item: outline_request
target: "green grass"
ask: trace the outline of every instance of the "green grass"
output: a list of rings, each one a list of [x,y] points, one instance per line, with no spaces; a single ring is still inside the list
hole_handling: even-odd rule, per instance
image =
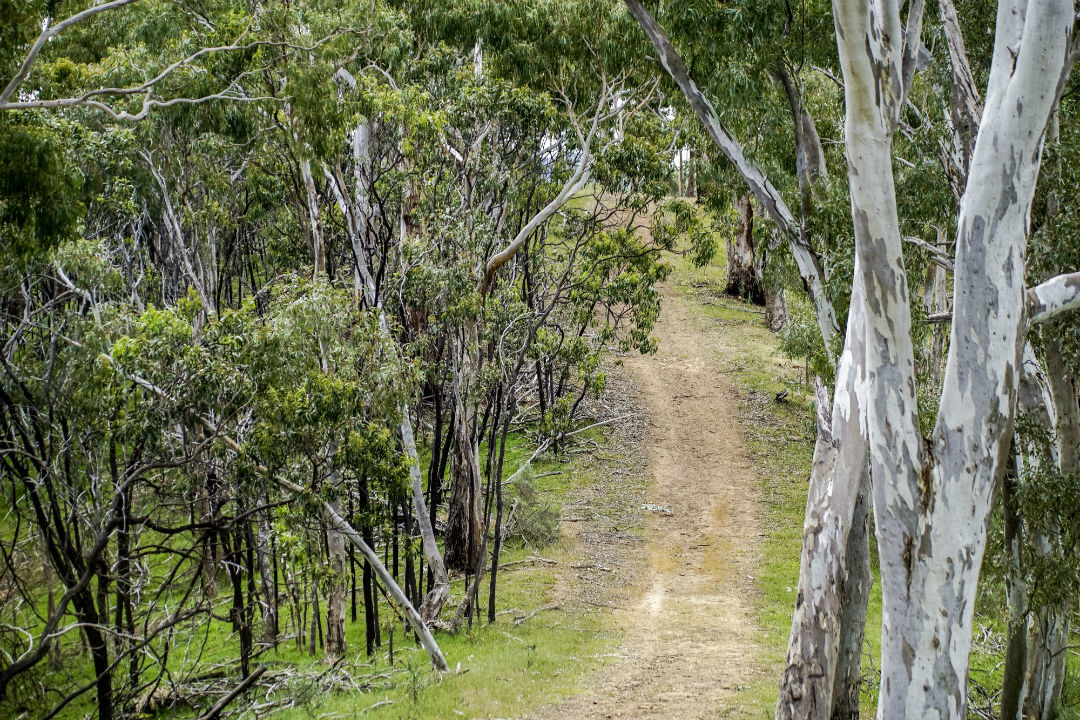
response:
[[[346,634],[354,682],[366,690],[322,693],[311,678],[330,669],[320,650],[313,658],[290,641],[258,660],[283,677],[296,672],[305,677],[286,684],[279,697],[296,696],[296,705],[274,712],[271,717],[287,720],[322,717],[425,718],[513,716],[570,694],[619,642],[608,614],[569,606],[548,611],[559,579],[548,566],[523,563],[505,568],[499,574],[496,622],[486,623],[487,579],[481,589],[481,621],[453,635],[436,630],[434,635],[453,672],[441,675],[432,670],[426,654],[404,638],[400,621],[396,623],[394,663],[390,662],[388,641],[393,612],[384,602],[380,609],[383,645],[371,659],[364,652],[364,621],[362,611],[356,623],[347,621]],[[595,481],[597,469],[569,459],[544,455],[533,464],[536,490],[557,508],[574,491]],[[538,554],[564,565],[575,551],[569,542],[562,539],[543,549],[511,542],[500,555],[501,566]],[[217,638],[208,642],[203,662],[236,658],[238,641],[218,622]],[[505,463],[508,475],[530,456],[533,449],[522,436],[509,438]],[[465,589],[462,577],[453,581],[452,598],[442,616],[449,619]],[[601,428],[582,433],[580,437],[605,442]],[[615,457],[618,451],[606,447],[603,453]],[[191,716],[183,711],[176,717]]]

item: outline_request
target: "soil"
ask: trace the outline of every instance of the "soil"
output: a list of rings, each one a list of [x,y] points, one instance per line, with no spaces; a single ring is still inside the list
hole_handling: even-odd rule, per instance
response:
[[[575,718],[662,718],[666,720],[722,717],[738,709],[741,687],[763,677],[753,614],[756,590],[754,577],[761,558],[760,480],[747,453],[737,397],[719,366],[722,359],[718,342],[701,333],[692,302],[669,290],[655,332],[660,344],[656,355],[624,358],[625,374],[615,373],[609,398],[622,396],[630,407],[637,405],[646,423],[622,428],[621,432],[645,436],[622,470],[609,471],[608,482],[619,482],[619,472],[639,475],[646,466],[645,483],[624,488],[641,524],[639,534],[619,526],[619,513],[597,514],[607,492],[601,483],[596,493],[564,508],[563,527],[584,553],[572,575],[565,571],[560,594],[568,600],[613,610],[623,638],[617,653],[587,680],[584,692],[536,713],[537,720]]]

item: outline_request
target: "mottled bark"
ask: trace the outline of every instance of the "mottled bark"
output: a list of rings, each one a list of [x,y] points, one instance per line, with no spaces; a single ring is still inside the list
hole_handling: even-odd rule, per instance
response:
[[[805,516],[798,593],[792,621],[786,664],[780,687],[776,709],[776,720],[830,717],[834,694],[834,681],[841,641],[843,606],[843,587],[846,579],[845,556],[861,481],[866,465],[865,420],[857,391],[865,353],[862,293],[861,285],[855,285],[846,335],[845,349],[840,358],[836,374],[836,386],[831,406],[823,385],[817,384],[818,427]]]
[[[867,380],[860,393],[866,400],[883,597],[882,672],[879,718],[962,718],[965,714],[967,673],[975,595],[992,499],[1008,448],[1024,326],[1023,257],[1029,211],[1039,164],[1043,132],[1054,97],[1070,31],[1072,7],[1070,2],[1001,3],[987,101],[959,221],[952,334],[938,418],[932,438],[925,446],[918,424],[909,302],[901,255],[891,165],[891,139],[903,94],[900,50],[892,40],[902,33],[898,4],[833,1],[845,83],[847,148],[856,239],[856,276],[862,275],[867,289]]]

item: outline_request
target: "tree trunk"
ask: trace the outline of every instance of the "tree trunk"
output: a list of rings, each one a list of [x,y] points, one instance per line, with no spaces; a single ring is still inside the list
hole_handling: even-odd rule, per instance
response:
[[[845,616],[844,600],[846,552],[866,464],[866,442],[862,432],[863,412],[857,392],[865,349],[861,284],[855,284],[844,349],[836,373],[836,388],[832,405],[820,380],[816,384],[818,427],[805,516],[798,591],[789,640],[787,659],[776,706],[776,720],[828,719],[831,715],[844,619],[848,620],[850,634],[859,631],[853,626],[860,610],[851,606]],[[845,679],[858,674],[857,659],[847,658],[844,668]],[[859,597],[857,583],[847,586],[853,598]]]
[[[1019,483],[1014,467],[1004,478],[1002,498],[1004,521],[1004,541],[1008,567],[1006,578],[1007,640],[1001,700],[1001,716],[1003,720],[1023,720],[1020,711],[1024,702],[1025,671],[1027,663],[1028,589],[1022,544],[1024,540],[1023,526],[1017,498]]]
[[[758,264],[755,261],[755,251],[753,239],[753,224],[754,214],[751,196],[747,194],[738,202],[739,222],[738,230],[734,236],[727,237],[727,281],[725,293],[743,298],[757,305],[765,305],[765,296]]]
[[[275,573],[272,562],[271,541],[271,529],[269,515],[269,510],[261,510],[257,515],[258,529],[256,555],[259,568],[262,601],[261,605],[263,621],[262,642],[269,644],[276,643],[279,631],[278,618],[278,602],[275,585]],[[268,504],[268,497],[267,493],[262,493],[259,502],[264,505]]]
[[[787,308],[784,288],[780,287],[774,290],[765,286],[765,320],[767,325],[772,332],[778,332],[785,327],[789,319],[789,313]]]
[[[845,572],[841,590],[841,604],[840,633],[833,687],[831,720],[856,720],[860,717],[861,661],[865,634],[866,616],[872,582],[869,541],[870,487],[869,466],[864,464],[844,557]]]
[[[878,718],[961,718],[965,716],[967,675],[976,589],[993,497],[1009,446],[1025,319],[1023,262],[1028,216],[1040,159],[1043,132],[1055,94],[1071,30],[1072,3],[1055,0],[1040,3],[1000,2],[987,103],[959,219],[952,333],[936,427],[929,443],[922,438],[918,418],[908,290],[904,274],[892,172],[891,140],[910,74],[907,53],[901,57],[899,4],[871,5],[855,0],[833,0],[845,84],[847,153],[856,244],[856,279],[862,276],[866,285],[867,344],[865,395],[874,482],[874,505],[883,592],[882,673]],[[910,19],[922,3],[911,3],[906,37],[916,36]]]
[[[327,596],[325,653],[331,657],[342,657],[346,653],[345,620],[348,584],[346,548],[344,535],[335,527],[328,525],[326,530],[331,578]],[[341,498],[338,496],[329,502],[332,509],[339,515],[342,511]],[[333,470],[333,475],[338,475],[337,470]]]
[[[447,526],[445,533],[445,561],[449,567],[465,571],[472,571],[477,567],[482,540],[482,502],[476,409],[470,395],[478,371],[479,353],[477,323],[468,321],[461,331],[459,348],[455,348],[454,389],[455,415],[453,452],[451,466],[452,479]]]
[[[1024,716],[1038,720],[1047,720],[1055,716],[1059,710],[1064,677],[1071,616],[1076,606],[1077,586],[1064,589],[1056,601],[1034,608],[1028,630],[1028,663],[1025,681],[1026,695],[1023,707]],[[1075,382],[1062,359],[1060,347],[1056,338],[1049,338],[1045,346],[1046,374],[1054,411],[1053,424],[1058,471],[1063,474],[1074,474],[1080,467],[1080,407]],[[1031,539],[1036,551],[1048,555],[1060,550],[1053,547],[1054,539],[1040,533]]]

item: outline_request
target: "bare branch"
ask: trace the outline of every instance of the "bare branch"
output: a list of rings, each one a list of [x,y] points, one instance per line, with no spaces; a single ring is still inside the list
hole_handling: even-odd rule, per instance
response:
[[[553,215],[582,189],[590,177],[593,157],[591,149],[591,144],[601,120],[609,89],[608,83],[604,80],[601,95],[587,136],[583,134],[572,107],[569,107],[572,124],[582,149],[582,155],[573,173],[558,194],[523,226],[508,246],[488,259],[477,289],[481,293],[486,291],[494,274],[499,268],[513,257],[532,233]]]
[[[22,82],[29,74],[31,68],[46,42],[65,28],[103,12],[133,3],[137,0],[112,0],[112,2],[89,8],[55,25],[50,27],[46,18],[43,30],[32,46],[19,70],[0,94],[0,109],[6,109],[8,100]]]
[[[1032,324],[1041,323],[1069,310],[1080,309],[1080,271],[1057,276],[1037,286],[1026,290],[1029,319]]]

